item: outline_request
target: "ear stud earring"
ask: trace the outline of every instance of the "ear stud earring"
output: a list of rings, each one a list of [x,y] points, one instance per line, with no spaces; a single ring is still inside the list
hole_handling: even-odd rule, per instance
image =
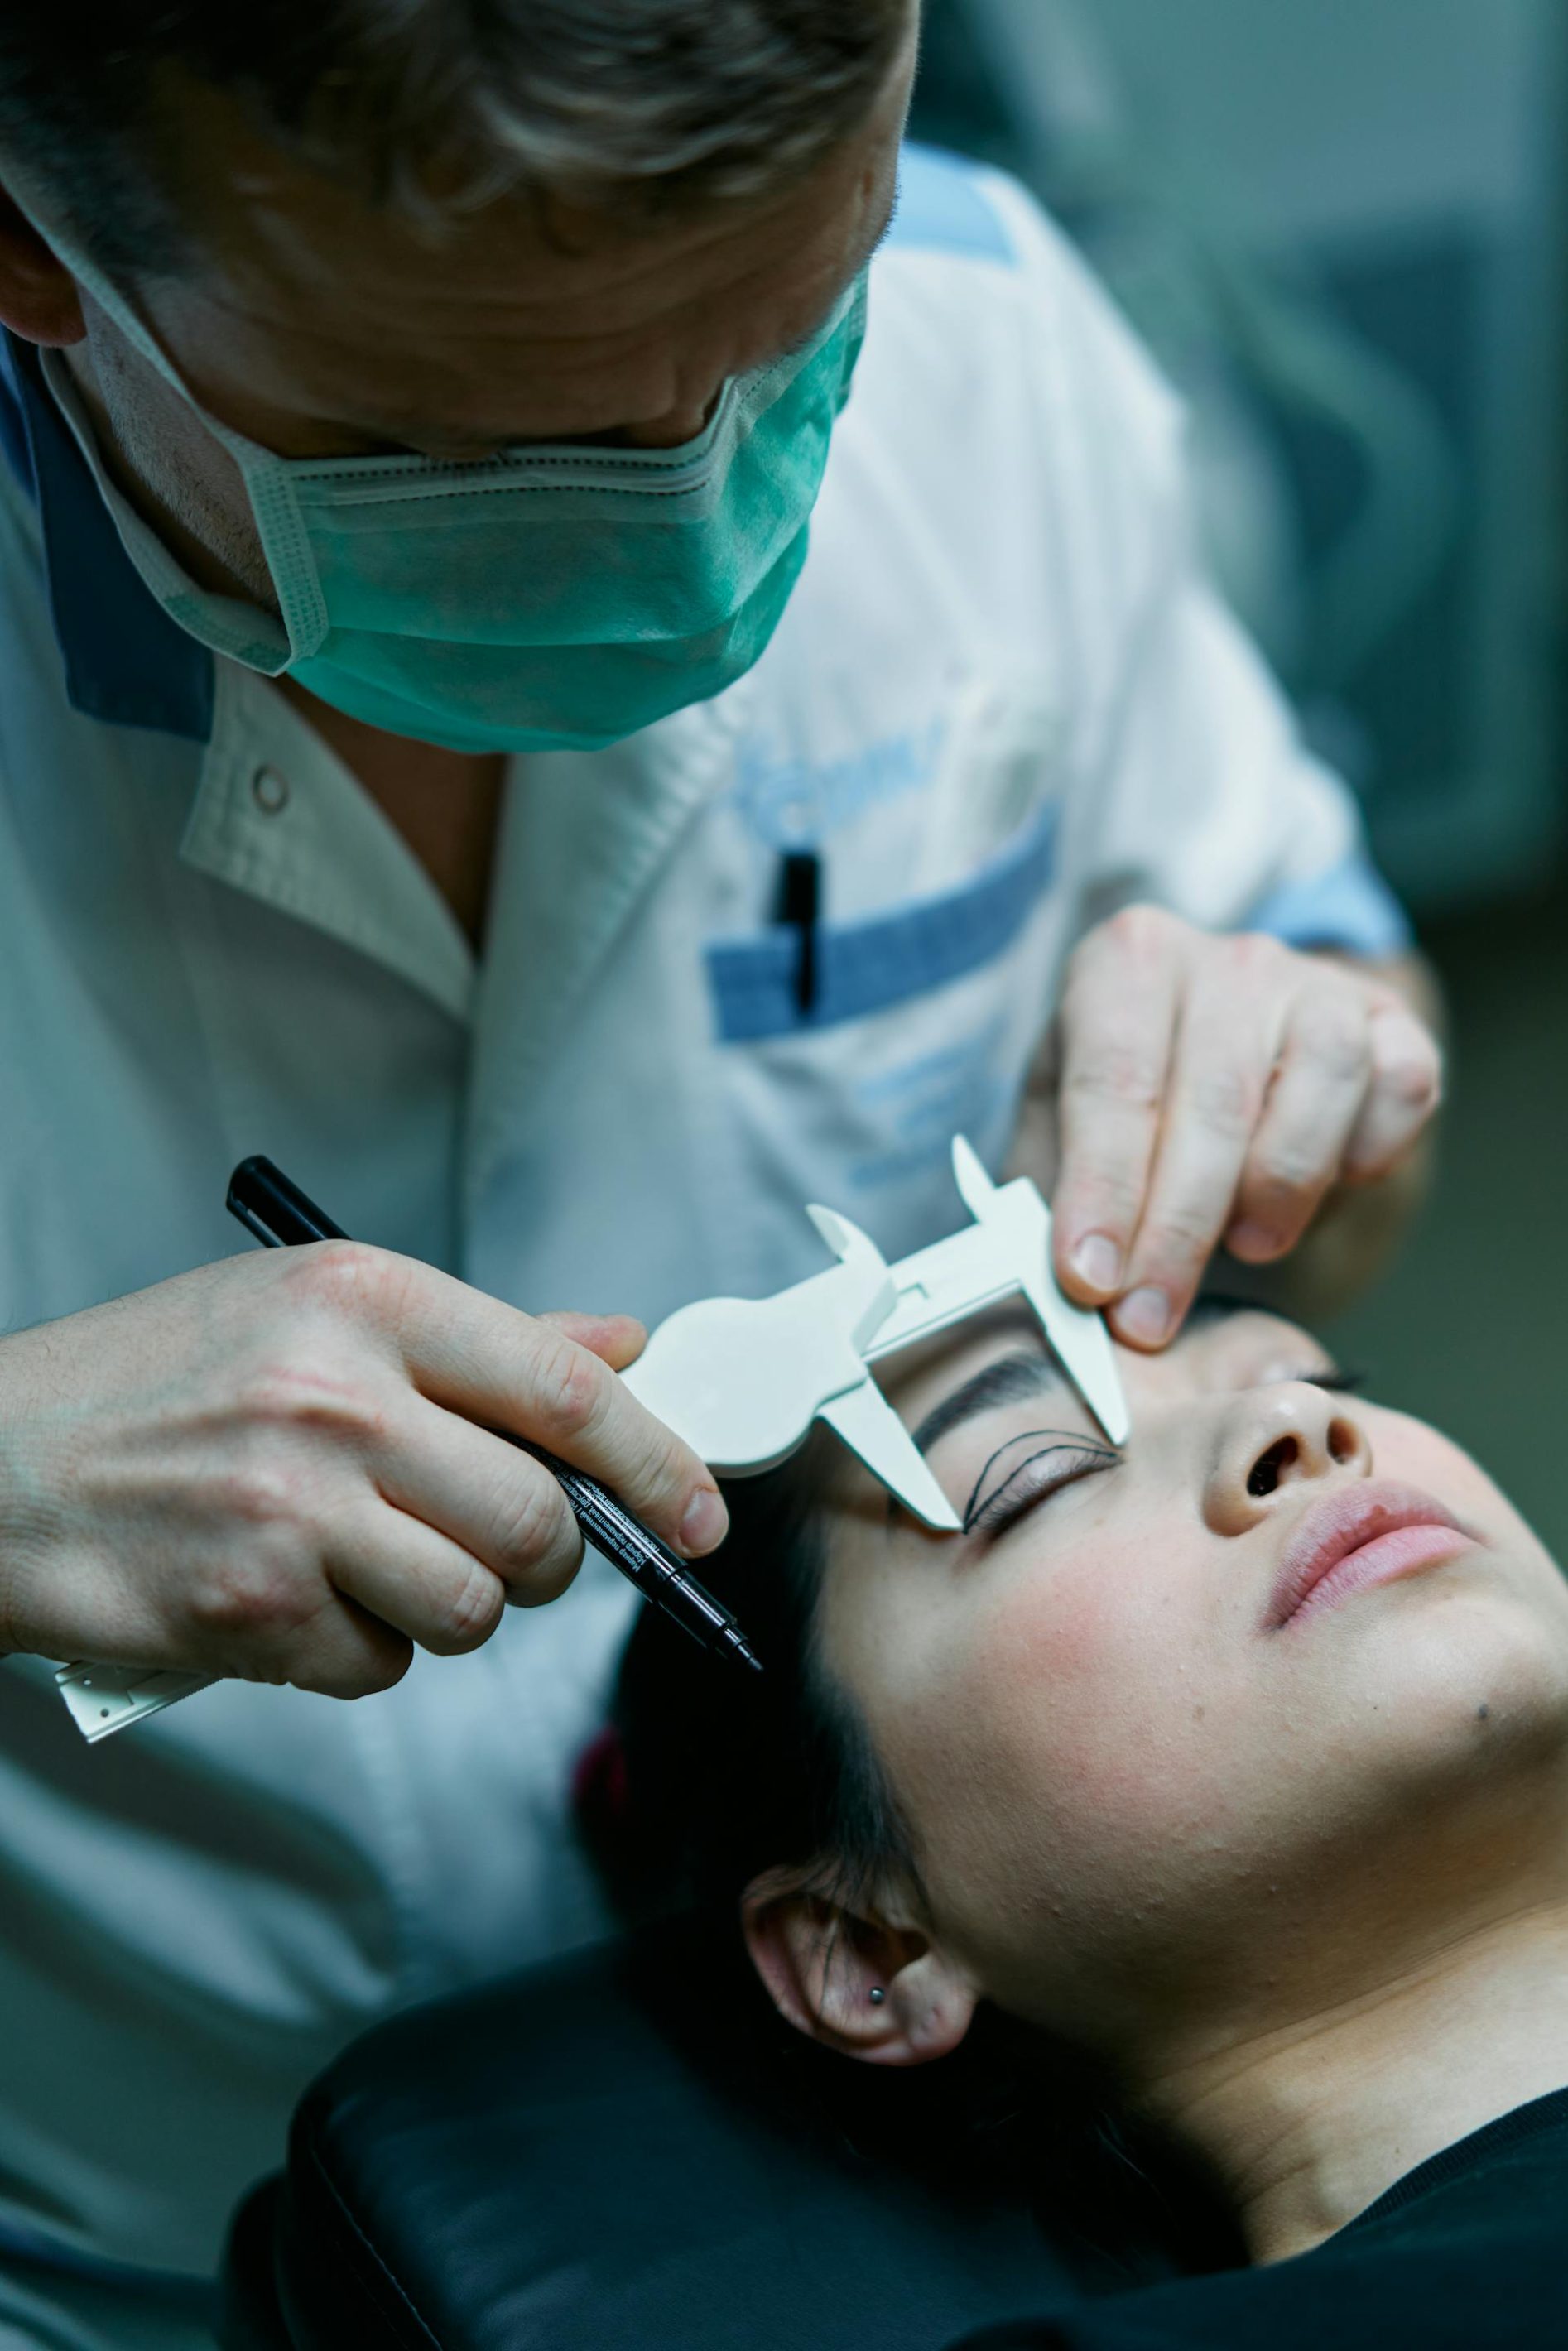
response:
[[[873,2005],[881,2005],[885,2001],[886,1994],[884,1989],[880,1986],[873,1986],[870,1990],[868,1997]]]

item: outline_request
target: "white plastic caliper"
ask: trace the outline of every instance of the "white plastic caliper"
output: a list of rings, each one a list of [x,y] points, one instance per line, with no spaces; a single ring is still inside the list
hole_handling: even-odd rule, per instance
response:
[[[998,1188],[965,1139],[956,1138],[952,1150],[958,1189],[975,1221],[965,1229],[890,1267],[871,1239],[847,1218],[820,1207],[807,1211],[839,1260],[836,1266],[770,1298],[751,1301],[719,1297],[681,1308],[659,1327],[625,1381],[644,1405],[685,1439],[720,1475],[747,1475],[774,1467],[798,1450],[817,1421],[825,1422],[914,1515],[936,1530],[958,1531],[960,1521],[901,1420],[874,1382],[872,1365],[1006,1299],[1020,1296],[1034,1311],[1055,1357],[1113,1444],[1124,1443],[1130,1423],[1108,1332],[1101,1315],[1071,1305],[1058,1287],[1051,1263],[1051,1216],[1034,1183],[1023,1177]]]
[[[641,1360],[624,1375],[632,1392],[720,1474],[743,1475],[772,1468],[798,1450],[816,1421],[825,1422],[914,1515],[938,1531],[958,1531],[959,1520],[872,1373],[873,1364],[1005,1299],[1021,1296],[1037,1315],[1051,1351],[1112,1442],[1124,1442],[1129,1417],[1103,1318],[1070,1304],[1058,1287],[1051,1265],[1051,1217],[1036,1187],[1025,1178],[997,1187],[966,1140],[952,1145],[957,1187],[975,1221],[968,1228],[890,1267],[873,1242],[849,1219],[820,1207],[808,1211],[838,1261],[817,1276],[763,1301],[716,1298],[680,1309],[656,1331]],[[89,1741],[101,1739],[207,1685],[204,1676],[77,1663],[55,1676],[74,1719]]]

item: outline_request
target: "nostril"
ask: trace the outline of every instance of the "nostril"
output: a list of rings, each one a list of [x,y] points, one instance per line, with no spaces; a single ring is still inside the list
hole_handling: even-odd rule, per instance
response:
[[[1248,1477],[1247,1490],[1250,1496],[1260,1498],[1272,1494],[1278,1489],[1282,1472],[1297,1458],[1300,1447],[1294,1437],[1286,1436],[1278,1440],[1259,1457]]]
[[[1348,1421],[1336,1417],[1330,1425],[1327,1437],[1328,1448],[1331,1458],[1336,1466],[1345,1466],[1356,1458],[1360,1450],[1357,1432]]]

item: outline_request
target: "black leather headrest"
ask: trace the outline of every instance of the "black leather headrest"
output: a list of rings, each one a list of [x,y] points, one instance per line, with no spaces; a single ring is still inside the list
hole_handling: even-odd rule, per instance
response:
[[[299,2109],[277,2210],[271,2267],[291,2351],[936,2351],[968,2327],[1068,2303],[1104,2276],[1103,2250],[1064,2224],[1045,2239],[992,2131],[932,2106],[928,2086],[824,2058],[777,2022],[740,1957],[733,1928],[700,1921],[667,1928],[406,2014],[361,2039],[325,2075]],[[1163,2274],[1171,2264],[1148,2242],[1131,2274]]]

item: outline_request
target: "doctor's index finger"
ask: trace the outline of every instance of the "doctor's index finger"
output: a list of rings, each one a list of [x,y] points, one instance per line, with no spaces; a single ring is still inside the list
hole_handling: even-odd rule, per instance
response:
[[[647,1328],[637,1319],[624,1314],[599,1314],[553,1309],[541,1313],[537,1319],[560,1331],[588,1349],[616,1372],[625,1371],[640,1357],[647,1343]]]
[[[1273,959],[1251,940],[1239,937],[1206,953],[1194,966],[1181,1009],[1155,1167],[1129,1269],[1126,1293],[1113,1316],[1117,1335],[1134,1345],[1157,1348],[1175,1336],[1191,1304],[1211,1255],[1231,1219],[1235,1199],[1268,1095],[1283,1017]]]
[[[1102,926],[1077,951],[1069,970],[1059,1018],[1061,1164],[1053,1205],[1054,1245],[1059,1277],[1071,1296],[1097,1306],[1120,1293],[1151,1180],[1174,1048],[1183,963],[1180,926],[1155,908],[1134,908]]]
[[[1300,1241],[1340,1176],[1344,1149],[1361,1114],[1374,1068],[1366,1006],[1353,980],[1330,971],[1316,975],[1311,987],[1298,992],[1286,1021],[1276,1064],[1237,1193],[1227,1244],[1239,1259],[1263,1264],[1285,1254]]]
[[[1396,1001],[1377,1006],[1370,1022],[1373,1076],[1365,1106],[1345,1149],[1344,1176],[1352,1183],[1366,1183],[1387,1175],[1416,1150],[1442,1102],[1445,1080],[1444,1051],[1431,1028],[1406,1004]]]
[[[431,1293],[417,1302],[399,1334],[409,1375],[424,1396],[483,1427],[537,1444],[599,1480],[631,1511],[681,1553],[697,1558],[715,1549],[727,1530],[727,1517],[713,1475],[694,1450],[641,1405],[610,1364],[631,1361],[640,1350],[641,1326],[618,1317],[533,1316],[444,1275],[434,1275]]]

